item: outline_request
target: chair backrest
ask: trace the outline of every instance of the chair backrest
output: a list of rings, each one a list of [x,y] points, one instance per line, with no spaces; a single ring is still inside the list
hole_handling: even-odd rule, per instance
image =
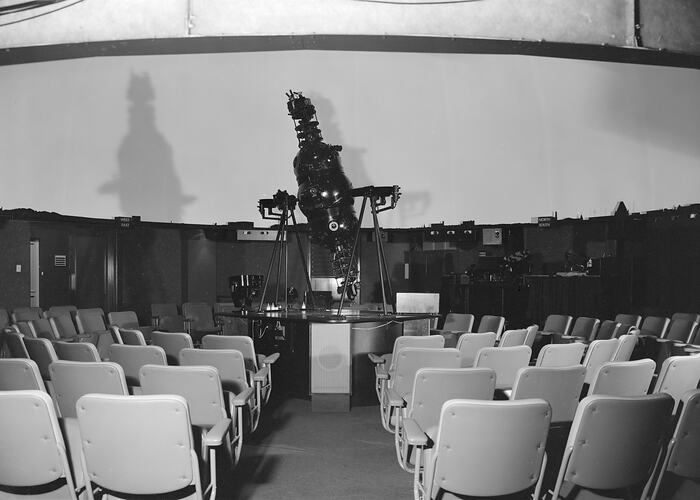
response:
[[[447,314],[442,329],[450,331],[471,332],[474,324],[474,315],[466,313],[451,313],[453,312]]]
[[[460,352],[455,348],[445,348],[441,349],[406,347],[400,349],[396,357],[392,388],[400,397],[405,397],[412,393],[414,381],[417,371],[421,368],[460,368],[461,364],[461,359]]]
[[[199,328],[213,328],[215,324],[213,316],[213,309],[211,304],[196,302],[198,303],[190,302],[182,303],[182,310],[184,317],[191,321],[192,328],[196,329]]]
[[[172,316],[178,316],[179,312],[176,303],[152,303],[151,306],[151,313],[153,317]]]
[[[245,361],[246,369],[253,371],[259,371],[258,363],[253,341],[251,337],[239,335],[222,336],[218,335],[205,335],[202,339],[202,349],[219,349],[236,350],[240,351]]]
[[[496,333],[492,332],[485,332],[483,333],[468,333],[460,336],[457,343],[457,348],[460,352],[461,356],[461,366],[466,368],[469,367],[473,367],[476,356],[479,350],[485,347],[492,347],[495,345],[496,337]]]
[[[67,498],[76,499],[75,486],[68,461],[65,443],[51,397],[43,391],[28,390],[0,392],[0,478],[0,486],[20,488],[43,487],[43,492],[53,498]],[[57,489],[52,491],[45,487],[51,483],[55,483]],[[30,492],[26,490],[27,498],[31,498]],[[65,483],[58,480],[65,478]]]
[[[11,317],[13,322],[16,323],[22,321],[29,321],[42,318],[44,313],[40,307],[20,307],[13,310]]]
[[[655,362],[651,359],[641,359],[632,361],[606,362],[599,366],[594,374],[588,391],[588,395],[600,394],[614,396],[638,396],[647,394],[649,388],[654,374],[655,366]]]
[[[179,353],[182,348],[193,348],[193,342],[189,334],[178,332],[168,332],[154,331],[152,334],[152,345],[154,345],[162,347],[166,353],[168,364],[173,365],[177,365],[179,362]]]
[[[485,315],[481,317],[476,333],[495,332],[498,339],[503,331],[505,323],[505,319],[503,316],[491,315]]]
[[[528,366],[520,369],[517,373],[510,398],[511,400],[538,398],[543,399],[549,403],[552,411],[551,422],[555,423],[572,421],[576,412],[585,378],[585,367],[581,364],[561,367],[546,367]]]
[[[629,361],[636,345],[638,340],[638,336],[634,334],[626,334],[619,337],[619,343],[617,348],[610,361]]]
[[[17,390],[36,390],[47,391],[37,365],[33,360],[22,358],[2,358],[0,361],[0,391]]]
[[[134,311],[119,311],[115,312],[109,312],[107,316],[108,317],[108,321],[111,325],[115,325],[121,328],[138,329],[139,325],[138,317]]]
[[[54,387],[56,400],[62,418],[76,418],[76,403],[81,396],[92,393],[105,394],[128,395],[128,389],[123,370],[119,364],[112,362],[87,362],[63,361],[59,360],[51,364],[50,369],[51,379]]]
[[[107,330],[107,325],[105,321],[104,315],[100,309],[96,308],[91,308],[89,309],[79,309],[76,313],[76,323],[78,328],[78,332],[81,334],[96,332],[103,332]]]
[[[39,318],[28,322],[29,327],[32,332],[32,337],[39,338],[45,338],[51,340],[60,340],[56,332],[52,327],[49,319],[45,318]]]
[[[539,330],[539,325],[533,324],[526,328],[527,333],[525,341],[525,345],[529,346],[529,347],[533,348],[536,337]]]
[[[529,346],[521,345],[522,346],[502,347],[489,347],[483,348],[478,352],[475,360],[474,367],[485,367],[492,368],[496,373],[496,389],[511,389],[519,369],[528,366],[532,351]]]
[[[78,333],[74,322],[70,314],[66,312],[62,313],[56,313],[50,312],[51,316],[48,318],[53,329],[59,338],[66,339],[72,339],[78,336]]]
[[[5,342],[8,348],[9,353],[11,358],[28,358],[30,357],[25,345],[24,340],[24,336],[20,333],[16,331],[6,331],[5,334]]]
[[[58,360],[55,350],[52,344],[49,340],[41,338],[36,339],[24,337],[23,341],[30,358],[35,361],[44,380],[50,380],[51,376],[50,375],[49,368],[51,364]]]
[[[180,315],[166,315],[158,317],[158,324],[157,329],[161,331],[172,332],[185,332],[186,329],[185,324],[185,320],[184,316]]]
[[[586,383],[590,384],[597,368],[604,363],[611,361],[619,344],[619,339],[608,339],[606,340],[595,340],[589,345],[584,358],[583,365],[587,367],[586,378]]]
[[[0,330],[6,328],[10,323],[10,318],[8,313],[6,309],[2,308],[0,308]]]
[[[569,315],[557,314],[549,314],[546,319],[542,331],[545,332],[557,333],[563,335],[568,335],[573,319],[573,317]]]
[[[560,476],[564,480],[585,488],[603,490],[609,490],[637,485],[648,480],[657,459],[673,404],[672,398],[664,394],[633,397],[622,397],[602,395],[587,396],[579,404],[568,439]],[[556,499],[559,488],[554,493]]]
[[[494,395],[496,376],[495,372],[488,368],[421,368],[416,372],[412,396],[407,413],[422,429],[437,428],[443,404],[452,399],[492,400]]]
[[[240,351],[231,349],[198,349],[188,348],[180,351],[180,366],[198,366],[202,365],[216,367],[222,384],[223,390],[237,394],[249,387],[244,358]]]
[[[132,495],[163,495],[194,485],[194,498],[202,499],[200,474],[191,427],[190,413],[186,400],[180,396],[167,394],[143,396],[123,396],[90,394],[79,399],[78,406],[78,423],[83,444],[82,451],[83,463],[88,477],[103,488]],[[118,432],[113,428],[118,421]]]
[[[592,340],[595,338],[600,325],[600,319],[581,316],[576,318],[570,333],[571,336],[581,337],[587,340]]]
[[[439,427],[434,448],[436,454],[433,472],[428,479],[427,487],[435,493],[440,488],[459,495],[482,496],[494,496],[511,494],[531,488],[537,481],[540,474],[550,422],[551,412],[547,402],[539,399],[514,401],[451,400],[444,404],[441,413]]]
[[[127,328],[119,327],[119,332],[121,336],[123,344],[130,345],[139,345],[143,346],[147,345],[146,341],[143,334],[140,330],[136,329],[131,329]]]
[[[566,344],[547,344],[542,347],[538,354],[536,362],[536,366],[543,367],[560,367],[576,365],[581,365],[582,360],[585,351],[586,345],[579,342],[574,342]]]
[[[696,389],[685,393],[682,399],[682,408],[672,439],[673,445],[668,458],[668,470],[678,476],[693,479],[697,481],[700,477],[700,442],[700,390]]]
[[[671,321],[665,334],[664,338],[670,340],[686,343],[690,341],[692,336],[698,328],[698,322],[680,318]]]
[[[97,362],[101,361],[97,348],[93,344],[85,342],[66,342],[60,341],[53,344],[56,354],[59,360],[89,362]]]
[[[140,386],[139,372],[141,367],[148,364],[167,366],[167,359],[166,354],[163,348],[155,345],[146,346],[142,345],[112,344],[109,348],[109,357],[111,361],[120,365],[123,370],[128,387]]]
[[[19,332],[28,338],[36,338],[34,332],[30,326],[28,321],[20,321],[13,324]]]
[[[665,359],[660,369],[653,391],[653,393],[663,392],[672,396],[676,403],[676,409],[682,397],[685,392],[697,388],[700,382],[700,355],[693,356],[672,356]]]
[[[592,340],[596,339],[599,340],[605,340],[618,337],[617,333],[622,323],[616,321],[610,320],[604,320],[601,324],[594,339],[589,339]]]
[[[634,325],[635,327],[639,328],[641,324],[642,320],[642,315],[622,313],[615,316],[615,322]]]
[[[640,327],[641,334],[646,335],[650,335],[663,338],[667,330],[670,323],[670,319],[666,317],[656,316],[648,316],[644,318]]]
[[[211,366],[168,366],[144,365],[140,370],[140,383],[144,395],[155,394],[175,394],[184,397],[189,407],[192,424],[208,429],[213,426],[226,416],[222,387],[217,369]]]
[[[52,306],[45,312],[45,316],[50,317],[54,314],[59,315],[65,314],[74,315],[78,310],[77,306],[73,305],[63,305],[59,306]]]
[[[673,321],[677,319],[683,319],[699,323],[700,325],[700,313],[693,313],[675,312],[677,313],[673,313],[670,319]]]
[[[501,347],[509,347],[513,346],[524,345],[527,337],[528,331],[527,329],[519,329],[515,330],[508,330],[504,331],[500,339],[498,346]]]

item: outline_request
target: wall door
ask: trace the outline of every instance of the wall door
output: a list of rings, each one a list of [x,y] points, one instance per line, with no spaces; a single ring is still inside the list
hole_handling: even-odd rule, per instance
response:
[[[39,240],[30,240],[30,307],[40,307],[40,266]]]

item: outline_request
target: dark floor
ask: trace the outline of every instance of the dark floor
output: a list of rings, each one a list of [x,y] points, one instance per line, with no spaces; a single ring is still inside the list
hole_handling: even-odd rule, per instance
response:
[[[400,469],[395,457],[393,437],[381,427],[378,405],[353,407],[349,413],[320,413],[311,411],[311,401],[300,398],[283,397],[276,400],[273,398],[265,409],[257,432],[245,438],[241,459],[235,470],[221,478],[218,499],[323,499],[404,500],[412,498],[412,475]]]

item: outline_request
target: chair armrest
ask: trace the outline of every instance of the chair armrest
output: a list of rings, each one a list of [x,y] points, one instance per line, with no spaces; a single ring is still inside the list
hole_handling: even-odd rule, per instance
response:
[[[263,382],[268,378],[269,374],[269,367],[265,366],[253,375],[253,381],[256,382]]]
[[[578,342],[583,343],[587,341],[586,337],[568,335],[564,335],[560,337],[561,340],[565,340],[573,342]]]
[[[255,394],[255,390],[250,386],[243,391],[232,398],[232,403],[233,401],[234,406],[238,407],[245,406]]]
[[[220,446],[222,444],[224,437],[228,431],[231,425],[231,418],[224,418],[219,421],[207,432],[203,438],[203,444],[208,447]]]
[[[407,418],[403,420],[404,431],[406,436],[406,440],[409,445],[418,446],[426,446],[428,442],[428,438],[417,423],[413,419]]]
[[[279,358],[280,354],[278,352],[269,355],[265,357],[261,362],[265,365],[269,365],[275,363]]]
[[[389,406],[396,407],[401,407],[405,406],[406,403],[404,399],[396,392],[392,389],[390,389],[388,396],[388,402]]]
[[[374,353],[368,353],[368,357],[372,363],[373,363],[377,365],[386,363],[386,359]]]

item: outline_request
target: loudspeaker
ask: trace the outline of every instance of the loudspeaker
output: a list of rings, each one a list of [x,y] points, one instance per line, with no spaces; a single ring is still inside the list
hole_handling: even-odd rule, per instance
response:
[[[351,325],[347,323],[338,324],[320,323],[310,323],[310,356],[311,394],[351,394],[351,378],[350,333]]]

